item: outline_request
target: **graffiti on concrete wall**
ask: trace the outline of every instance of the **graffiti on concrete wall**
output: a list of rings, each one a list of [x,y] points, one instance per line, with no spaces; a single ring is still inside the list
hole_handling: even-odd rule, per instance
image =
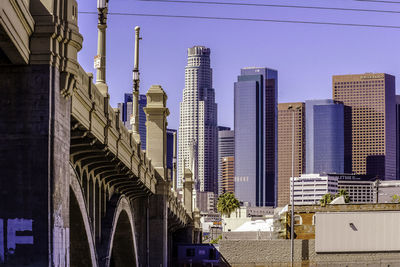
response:
[[[15,219],[0,219],[0,263],[4,263],[7,255],[11,255],[15,253],[17,243],[18,244],[34,244],[33,236],[32,233],[26,234],[27,231],[32,232],[32,228],[33,220],[29,219],[23,219],[17,218]]]

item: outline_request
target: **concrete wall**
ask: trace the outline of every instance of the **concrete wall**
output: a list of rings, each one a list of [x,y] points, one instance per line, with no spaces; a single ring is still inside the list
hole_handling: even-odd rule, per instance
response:
[[[230,240],[266,240],[273,239],[274,234],[273,232],[259,231],[261,232],[255,231],[247,231],[245,232],[223,232],[222,237],[225,241],[225,239]]]
[[[281,266],[284,264],[290,263],[290,240],[222,240],[220,243],[220,251],[221,255],[231,267],[250,267],[255,266],[259,267],[266,266]],[[303,259],[306,260],[306,256],[308,256],[308,249],[306,240],[295,240],[295,248],[294,259],[298,266],[300,266]]]
[[[222,259],[227,263],[226,266],[235,267],[256,267],[279,266],[290,266],[290,240],[220,240],[220,251]],[[322,266],[326,267],[337,266],[346,266],[350,267],[355,266],[400,266],[400,252],[352,253],[315,253],[315,240],[295,240],[294,266]]]
[[[400,212],[391,211],[385,211],[381,212],[352,212],[320,213],[316,213],[316,225],[315,229],[316,252],[347,252],[351,251],[355,252],[360,251],[400,251],[400,229],[399,225],[400,219]]]

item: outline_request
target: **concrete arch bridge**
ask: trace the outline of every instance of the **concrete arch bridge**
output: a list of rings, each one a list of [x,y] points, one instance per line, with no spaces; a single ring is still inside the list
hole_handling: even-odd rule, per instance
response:
[[[141,151],[139,143],[119,120],[119,111],[109,106],[109,95],[97,87],[93,81],[93,75],[84,71],[77,61],[77,54],[82,46],[82,37],[77,26],[77,4],[75,0],[0,0],[0,7],[0,132],[0,167],[2,171],[0,182],[0,266],[172,266],[174,247],[181,242],[197,242],[200,238],[199,213],[192,210],[191,195],[192,184],[189,171],[185,176],[184,199],[180,201],[170,182],[166,167],[166,131],[168,111],[166,105],[167,97],[161,86],[152,86],[147,93],[147,137],[147,151]]]

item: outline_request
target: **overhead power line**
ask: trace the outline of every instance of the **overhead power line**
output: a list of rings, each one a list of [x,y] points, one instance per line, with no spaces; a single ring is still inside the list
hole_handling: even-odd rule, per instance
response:
[[[365,2],[370,2],[381,3],[396,4],[400,4],[400,2],[398,1],[393,1],[377,0],[356,0],[354,1]]]
[[[336,26],[364,27],[375,28],[400,29],[400,26],[392,25],[363,24],[349,23],[324,22],[313,21],[291,20],[285,20],[265,19],[249,18],[227,17],[205,16],[200,16],[178,15],[156,14],[131,13],[110,12],[109,11],[108,15],[127,16],[132,16],[153,17],[168,18],[191,19],[216,20],[235,21],[240,21],[263,22],[285,23],[300,24],[327,25]],[[81,11],[77,13],[86,14],[97,14],[97,12]]]
[[[362,12],[385,13],[400,14],[400,11],[390,10],[368,9],[351,8],[329,7],[314,6],[292,5],[266,4],[258,3],[242,3],[230,2],[208,1],[194,1],[188,0],[190,1],[184,0],[181,1],[177,0],[137,0],[143,2],[154,2],[167,3],[190,4],[196,4],[217,5],[240,6],[263,7],[273,7],[284,8],[307,9],[325,10],[336,11],[343,11]],[[355,0],[358,1],[375,1],[373,0]]]

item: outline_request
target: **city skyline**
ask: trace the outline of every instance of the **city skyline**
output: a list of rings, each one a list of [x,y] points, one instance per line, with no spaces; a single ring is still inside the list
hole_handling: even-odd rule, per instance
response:
[[[216,91],[216,102],[220,104],[218,118],[219,124],[233,128],[233,86],[238,69],[249,66],[269,66],[280,71],[278,102],[296,102],[308,99],[331,99],[331,75],[372,72],[384,72],[397,76],[400,69],[400,55],[395,44],[400,42],[400,37],[396,30],[349,27],[247,22],[208,21],[124,16],[109,16],[107,34],[107,76],[112,106],[116,107],[123,93],[131,91],[131,72],[133,65],[133,28],[139,24],[142,30],[141,51],[141,84],[140,93],[146,92],[152,84],[162,84],[169,97],[168,105],[171,111],[168,121],[171,128],[178,129],[179,119],[178,105],[182,98],[181,93],[184,86],[184,76],[181,71],[186,63],[185,49],[194,45],[203,45],[212,49],[214,57],[212,64],[214,71],[214,87]],[[312,17],[319,20],[361,23],[397,24],[397,15],[342,12],[314,11],[301,12],[297,10],[277,8],[236,8],[215,6],[170,4],[137,2],[130,4],[126,1],[110,1],[110,12],[165,13],[204,15],[221,15],[226,10],[230,15],[239,17],[245,9],[255,17],[266,18],[287,17],[291,19],[306,19]],[[93,71],[93,58],[96,54],[97,40],[96,15],[78,14],[78,21],[81,32],[85,37],[82,51],[78,55],[80,63],[88,71]],[[315,1],[317,5],[387,9],[395,6],[369,3],[322,3]],[[96,11],[96,2],[79,0],[79,11]],[[268,34],[258,35],[257,40],[253,32],[268,30]],[[300,4],[305,1],[290,1]],[[391,40],[386,43],[381,40]]]

